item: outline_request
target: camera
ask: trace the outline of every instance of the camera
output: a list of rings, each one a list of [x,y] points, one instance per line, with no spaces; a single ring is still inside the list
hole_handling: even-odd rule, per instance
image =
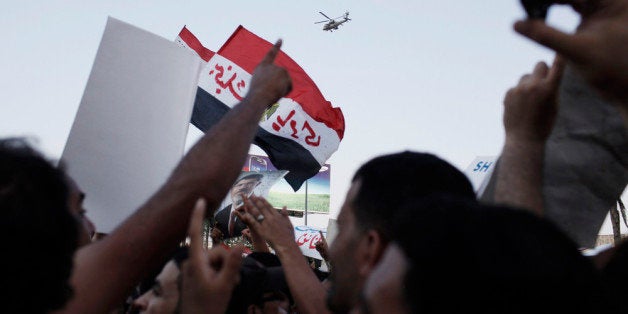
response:
[[[527,13],[529,19],[538,19],[545,20],[549,7],[553,4],[553,0],[521,0],[521,3]]]

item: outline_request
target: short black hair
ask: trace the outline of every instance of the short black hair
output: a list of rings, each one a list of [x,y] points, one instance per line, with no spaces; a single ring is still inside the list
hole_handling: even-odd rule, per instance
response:
[[[73,261],[73,256],[78,244],[78,222],[69,211],[69,190],[63,170],[57,169],[23,139],[0,139],[0,239],[4,251],[12,256],[2,258],[3,286],[7,289],[0,295],[0,303],[4,308],[27,313],[42,313],[62,308],[73,293],[69,284]]]
[[[553,224],[524,210],[485,205],[441,195],[411,200],[402,206],[395,218],[393,242],[400,246],[408,260],[408,268],[404,280],[404,290],[406,303],[413,313],[590,313],[606,313],[605,294],[600,275],[589,260],[581,255],[575,244]]]
[[[431,154],[406,151],[404,152],[377,157],[369,161],[360,167],[354,176],[352,182],[360,181],[361,185],[353,203],[354,214],[359,225],[365,230],[373,228],[379,231],[385,241],[390,238],[393,217],[397,208],[405,199],[435,193],[446,193],[459,197],[475,201],[475,194],[470,182],[464,174],[447,162]]]
[[[247,308],[251,305],[260,305],[264,303],[264,293],[279,293],[287,297],[289,302],[292,304],[293,300],[279,259],[271,253],[257,253],[246,256],[243,260],[240,271],[240,281],[233,290],[226,314],[235,314],[246,313]]]

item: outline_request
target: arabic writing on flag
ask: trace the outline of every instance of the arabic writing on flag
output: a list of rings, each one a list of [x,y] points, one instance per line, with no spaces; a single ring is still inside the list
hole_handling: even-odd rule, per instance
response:
[[[264,113],[254,142],[267,153],[272,163],[279,169],[290,171],[285,178],[295,191],[299,188],[304,181],[316,174],[332,153],[336,151],[344,134],[344,119],[341,109],[333,107],[324,97],[313,81],[297,63],[280,50],[274,63],[287,69],[292,80],[293,88],[291,92],[272,106]],[[240,25],[223,46],[216,53],[203,47],[196,37],[184,27],[176,41],[180,44],[193,50],[207,63],[201,74],[191,122],[202,131],[208,131],[232,107],[241,101],[246,93],[254,69],[273,45]]]

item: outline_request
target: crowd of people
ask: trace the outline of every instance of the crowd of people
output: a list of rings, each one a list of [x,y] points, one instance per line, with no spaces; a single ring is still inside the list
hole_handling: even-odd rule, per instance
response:
[[[621,289],[628,278],[628,245],[619,245],[596,261],[582,255],[575,243],[544,216],[542,185],[544,147],[556,119],[559,86],[565,67],[570,67],[606,100],[614,104],[626,123],[628,119],[628,0],[565,0],[582,16],[581,24],[573,35],[552,28],[540,20],[524,20],[513,25],[517,32],[558,52],[552,66],[540,63],[504,96],[504,122],[506,136],[495,184],[494,204],[479,202],[467,177],[447,162],[431,154],[405,151],[377,157],[362,165],[354,175],[337,220],[338,234],[329,246],[324,239],[315,246],[330,266],[329,278],[313,269],[294,241],[294,230],[285,207],[279,211],[264,198],[247,194],[258,182],[256,177],[241,178],[231,206],[225,209],[213,237],[245,235],[253,241],[253,252],[244,256],[244,248],[215,246],[209,251],[202,243],[203,220],[215,212],[236,181],[264,110],[292,90],[288,71],[272,63],[282,45],[279,40],[255,69],[247,95],[192,147],[158,191],[108,235],[94,242],[94,226],[85,214],[80,186],[22,139],[0,139],[0,240],[6,254],[1,263],[6,272],[0,302],[7,313],[255,313],[628,313]],[[188,236],[189,246],[181,249],[180,242]]]

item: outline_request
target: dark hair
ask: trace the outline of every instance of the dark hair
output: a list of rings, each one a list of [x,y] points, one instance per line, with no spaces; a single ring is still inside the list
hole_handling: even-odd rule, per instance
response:
[[[10,252],[12,257],[3,257],[1,263],[4,274],[3,286],[7,289],[1,294],[0,303],[6,309],[13,309],[28,313],[42,313],[61,308],[73,294],[68,281],[71,274],[73,256],[78,244],[78,223],[70,212],[68,203],[69,191],[65,175],[62,171],[54,167],[22,139],[2,139],[0,143],[0,237],[3,251]]]
[[[263,174],[255,173],[251,174],[248,174],[236,180],[234,184],[239,182],[243,180],[252,179],[254,179],[258,181],[263,180],[261,179],[265,176]]]
[[[395,218],[393,241],[401,247],[409,262],[404,281],[405,300],[413,313],[606,313],[603,308],[607,306],[599,274],[587,258],[581,255],[575,244],[554,225],[525,211],[502,207],[482,205],[446,196],[410,200],[402,207]]]
[[[472,186],[465,175],[447,162],[431,154],[405,151],[400,153],[381,156],[373,159],[361,166],[353,177],[353,182],[360,180],[361,184],[358,192],[353,202],[354,214],[358,223],[364,230],[374,228],[378,230],[385,240],[390,239],[392,219],[397,208],[408,198],[427,195],[434,193],[448,193],[455,196],[475,201],[475,196]]]
[[[278,258],[270,253],[257,253],[253,256],[249,255],[243,259],[242,265],[240,271],[240,281],[234,289],[226,313],[233,314],[246,313],[247,309],[250,305],[263,305],[264,293],[278,293],[287,297],[287,298],[292,305],[293,300],[286,281],[283,269]]]

